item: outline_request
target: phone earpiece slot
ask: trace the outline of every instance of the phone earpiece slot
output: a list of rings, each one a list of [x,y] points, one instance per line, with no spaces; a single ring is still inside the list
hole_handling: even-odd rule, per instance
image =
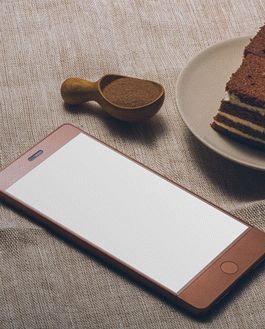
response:
[[[43,150],[39,150],[36,152],[28,158],[29,161],[33,161],[35,159],[43,153]]]

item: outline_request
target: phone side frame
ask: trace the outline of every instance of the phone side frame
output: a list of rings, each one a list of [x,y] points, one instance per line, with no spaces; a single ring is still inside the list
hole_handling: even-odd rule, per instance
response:
[[[265,233],[255,228],[221,208],[208,201],[184,187],[176,183],[126,155],[113,147],[101,141],[71,124],[64,124],[58,128],[14,161],[0,172],[0,197],[13,206],[21,210],[28,215],[47,227],[51,228],[64,237],[79,246],[90,251],[97,256],[128,274],[134,279],[142,283],[163,296],[196,315],[200,315],[205,313],[221,298],[227,293],[241,277],[263,258],[265,254]],[[11,196],[5,191],[8,187],[46,159],[73,138],[80,133],[84,133],[95,140],[139,165],[189,193],[233,218],[250,227],[241,235],[209,264],[179,292],[177,294],[133,268],[123,263],[113,256],[95,246],[88,241],[59,225],[55,221]],[[220,272],[220,262],[227,254],[235,251],[237,255],[246,260],[244,245],[249,245],[250,243],[254,249],[254,253],[250,254],[242,269],[236,275],[227,277],[223,285],[219,285],[218,289],[211,289],[204,293],[203,300],[196,297],[202,294],[205,284],[209,283],[209,272],[213,279],[213,269],[215,274]],[[43,155],[31,162],[27,159],[39,149],[44,149]]]

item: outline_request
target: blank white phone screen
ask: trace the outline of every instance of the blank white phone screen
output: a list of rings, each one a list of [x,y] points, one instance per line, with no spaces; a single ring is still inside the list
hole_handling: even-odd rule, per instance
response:
[[[153,173],[88,136],[80,133],[48,158],[7,189],[8,193],[51,218],[56,222],[92,243],[102,250],[114,256],[124,263],[146,275],[176,293],[249,227],[234,219]]]

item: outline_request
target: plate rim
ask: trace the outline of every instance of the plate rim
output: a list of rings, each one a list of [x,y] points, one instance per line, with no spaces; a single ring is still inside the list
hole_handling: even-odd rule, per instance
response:
[[[226,44],[232,43],[236,41],[245,40],[249,40],[254,36],[246,35],[245,36],[235,37],[220,41],[202,50],[196,54],[187,62],[185,66],[181,71],[177,79],[176,84],[176,98],[177,108],[184,123],[191,133],[205,146],[221,156],[234,162],[244,166],[250,168],[262,171],[265,171],[265,164],[262,166],[252,163],[241,160],[236,157],[217,148],[213,145],[208,143],[198,134],[191,127],[188,121],[185,117],[185,111],[182,111],[182,108],[180,104],[180,86],[185,75],[190,66],[197,60],[205,55],[210,50],[214,49]],[[243,59],[243,52],[242,57]]]

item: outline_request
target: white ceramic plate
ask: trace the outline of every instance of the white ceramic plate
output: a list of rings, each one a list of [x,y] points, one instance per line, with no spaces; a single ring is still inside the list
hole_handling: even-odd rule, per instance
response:
[[[242,37],[225,41],[212,46],[203,51],[190,61],[179,77],[177,85],[177,101],[179,111],[185,123],[192,133],[204,144],[214,151],[227,158],[243,165],[257,169],[265,170],[265,152],[240,143],[220,134],[213,130],[210,126],[213,117],[217,112],[221,101],[224,96],[225,86],[231,75],[239,66],[242,60],[244,48],[249,42],[250,37]]]

